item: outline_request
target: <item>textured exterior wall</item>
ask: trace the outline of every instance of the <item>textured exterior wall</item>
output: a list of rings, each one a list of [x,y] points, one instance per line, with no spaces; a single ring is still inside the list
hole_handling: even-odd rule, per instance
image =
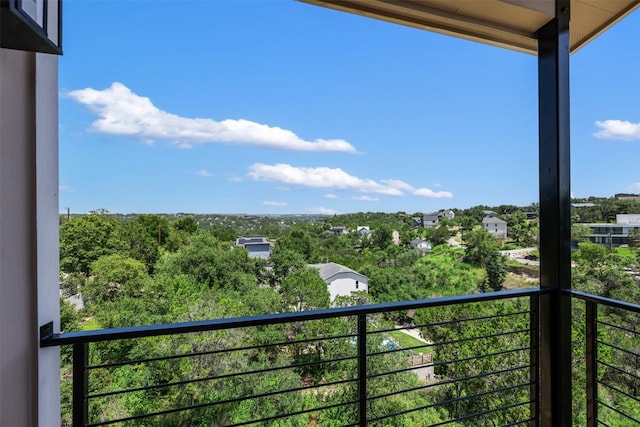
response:
[[[57,290],[57,88],[57,57],[40,58],[36,54],[0,48],[0,426],[59,426],[59,361],[57,349],[39,349],[39,316],[52,320],[59,318]],[[56,74],[48,76],[38,72],[38,62]],[[52,188],[56,191],[48,197],[40,197]]]

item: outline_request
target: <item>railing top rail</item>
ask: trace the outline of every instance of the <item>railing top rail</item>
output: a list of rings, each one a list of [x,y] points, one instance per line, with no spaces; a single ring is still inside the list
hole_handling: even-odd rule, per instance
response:
[[[605,297],[594,295],[579,291],[567,289],[564,289],[560,292],[564,295],[592,302],[599,304],[621,309],[629,311],[636,313],[640,313],[640,305],[618,300],[613,299]]]
[[[373,304],[299,312],[291,312],[245,317],[216,319],[200,321],[151,325],[53,334],[42,338],[40,342],[41,347],[45,347],[113,340],[137,338],[228,329],[305,321],[397,311],[442,306],[516,298],[544,294],[550,291],[538,288],[523,289],[455,296],[388,303]]]

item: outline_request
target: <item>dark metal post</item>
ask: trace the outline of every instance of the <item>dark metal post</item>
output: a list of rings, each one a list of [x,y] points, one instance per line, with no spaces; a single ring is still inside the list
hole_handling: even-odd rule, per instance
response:
[[[366,314],[359,314],[358,317],[358,393],[359,397],[358,402],[358,422],[360,427],[366,427],[367,423],[367,344],[366,335],[367,329],[366,318]]]
[[[540,242],[541,272],[540,286],[558,291],[540,298],[540,350],[539,354],[540,372],[539,407],[541,426],[572,426],[571,352],[571,298],[561,296],[559,290],[571,288],[571,255],[570,238],[571,234],[570,189],[570,142],[569,57],[569,36],[570,0],[556,0],[555,17],[538,30],[539,127]]]
[[[590,301],[586,301],[586,313],[585,320],[586,332],[585,336],[586,342],[586,386],[587,408],[587,427],[594,427],[598,424],[597,403],[597,313],[597,307],[596,303]]]
[[[87,398],[88,390],[88,373],[87,369],[88,363],[88,343],[78,343],[73,345],[73,374],[72,419],[73,427],[84,427],[88,422],[88,402]]]
[[[540,423],[539,408],[539,360],[538,356],[539,346],[539,296],[537,295],[530,296],[530,380],[531,384],[530,389],[530,419],[529,427],[539,427]]]

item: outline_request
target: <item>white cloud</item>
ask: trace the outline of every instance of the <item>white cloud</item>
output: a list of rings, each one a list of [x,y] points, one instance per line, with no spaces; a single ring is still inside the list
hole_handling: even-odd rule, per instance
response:
[[[156,107],[149,98],[137,95],[122,83],[114,82],[109,88],[102,90],[89,88],[71,91],[68,95],[77,102],[85,105],[100,118],[92,123],[93,130],[103,133],[138,137],[148,144],[156,140],[164,140],[180,148],[190,148],[197,145],[209,142],[256,146],[265,148],[300,151],[322,151],[355,152],[355,148],[343,139],[318,139],[311,141],[304,140],[291,131],[277,127],[273,127],[243,119],[228,119],[217,121],[207,118],[188,118],[169,113]]]
[[[379,201],[379,198],[372,197],[364,195],[362,196],[357,196],[352,198],[353,200],[362,201],[375,202]]]
[[[381,184],[382,183],[398,190],[412,192],[414,189],[414,187],[400,180],[389,179],[387,180],[381,180]]]
[[[338,211],[330,208],[322,207],[313,207],[315,208],[310,208],[306,209],[307,212],[313,214],[334,215],[336,215],[342,213]]]
[[[59,187],[59,191],[62,192],[71,192],[73,191],[72,187],[68,185],[60,184]]]
[[[317,188],[335,188],[360,192],[399,196],[403,194],[400,190],[374,181],[369,179],[363,179],[350,175],[339,168],[318,167],[314,168],[295,167],[287,164],[268,165],[260,163],[254,163],[250,168],[249,176],[254,180],[267,181],[271,181]]]
[[[232,176],[228,178],[229,183],[230,182],[241,182],[245,180],[241,177],[236,176]]]
[[[637,182],[632,184],[628,187],[630,191],[636,192],[640,192],[640,182]]]
[[[196,170],[196,175],[203,177],[209,177],[213,175],[209,172],[209,171],[202,169],[197,171]]]
[[[596,121],[595,124],[602,129],[594,134],[595,137],[603,139],[616,140],[625,140],[627,141],[640,140],[640,123],[632,123],[628,121],[616,120],[607,120],[603,121]]]
[[[430,189],[426,188],[420,188],[415,190],[412,194],[416,196],[431,198],[452,198],[453,194],[450,192],[444,191],[440,191],[436,192]]]
[[[262,205],[266,206],[270,206],[279,207],[287,206],[287,203],[285,202],[271,201],[264,201],[263,200]]]
[[[416,188],[402,181],[390,179],[377,182],[370,179],[363,179],[349,174],[339,168],[317,167],[313,168],[297,167],[287,164],[268,165],[260,163],[256,163],[250,166],[248,176],[254,180],[276,182],[315,188],[333,188],[362,193],[377,194],[391,196],[404,196],[406,191],[416,196],[436,198],[449,198],[453,197],[452,193],[443,191],[437,192],[424,188]]]
[[[326,194],[325,193],[324,198],[329,199],[337,199],[338,197],[337,195],[329,193],[330,194]]]

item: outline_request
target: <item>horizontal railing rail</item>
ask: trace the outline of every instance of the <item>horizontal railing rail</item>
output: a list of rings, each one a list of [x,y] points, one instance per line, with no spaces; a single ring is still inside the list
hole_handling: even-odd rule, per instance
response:
[[[552,291],[536,288],[514,290],[416,300],[389,303],[385,303],[298,312],[288,312],[236,318],[227,318],[187,322],[104,329],[98,330],[58,333],[42,337],[39,344],[43,347],[116,340],[209,331],[294,322],[310,320],[319,320],[340,317],[364,315],[433,307],[525,297],[548,293]]]
[[[144,421],[148,425],[180,425],[188,418],[210,419],[221,425],[261,425],[278,421],[282,425],[322,425],[329,419],[331,425],[398,425],[400,418],[413,425],[476,425],[484,423],[495,425],[524,425],[537,418],[537,315],[538,297],[549,292],[535,288],[479,294],[259,316],[54,334],[42,337],[41,346],[73,346],[72,414],[74,426],[129,425]],[[385,344],[396,330],[385,315],[415,309],[429,319],[410,328],[425,331],[438,340],[399,347]],[[147,356],[112,360],[109,346],[113,342],[137,342],[146,349],[163,349],[164,354],[151,353]],[[251,329],[277,324],[284,336],[267,343],[245,342]],[[341,321],[342,329],[333,334],[317,333],[318,324],[332,319]],[[519,301],[518,307],[506,312],[490,308],[502,300]],[[429,352],[424,365],[414,366],[411,361],[417,351]],[[487,311],[469,316],[461,307],[485,307]],[[438,307],[449,307],[453,312],[439,313]],[[248,408],[238,416],[237,406]]]

